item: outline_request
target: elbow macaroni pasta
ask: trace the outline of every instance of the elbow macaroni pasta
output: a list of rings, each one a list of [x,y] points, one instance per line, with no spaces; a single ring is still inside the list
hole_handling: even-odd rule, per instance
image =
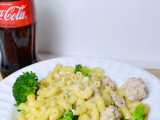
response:
[[[43,79],[40,81],[40,85],[36,95],[30,94],[32,95],[29,95],[26,102],[19,105],[19,110],[21,110],[21,112],[17,119],[20,120],[58,120],[62,116],[65,111],[71,109],[72,109],[73,113],[75,115],[79,115],[78,120],[100,120],[100,115],[101,111],[102,111],[112,103],[112,99],[110,95],[111,88],[108,87],[103,85],[103,80],[107,77],[103,69],[98,67],[91,69],[91,75],[89,76],[85,76],[80,72],[74,73],[74,68],[71,66],[64,66],[64,68],[61,64],[57,64],[53,70],[53,71],[49,72],[47,76]],[[119,108],[123,114],[129,118],[138,103],[128,102],[127,107],[129,108]],[[122,89],[120,88],[117,92],[123,97],[125,97],[125,95]],[[145,110],[144,114],[146,115],[149,111],[149,107],[145,104]],[[72,108],[73,104],[75,104],[77,108],[73,109]]]

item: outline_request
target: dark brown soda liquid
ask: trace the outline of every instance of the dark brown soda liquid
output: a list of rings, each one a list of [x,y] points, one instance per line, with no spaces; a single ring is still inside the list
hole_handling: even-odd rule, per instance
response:
[[[26,26],[15,28],[0,28],[0,43],[1,61],[0,70],[2,74],[3,78],[9,75],[19,69],[36,62],[38,61],[36,55],[35,51],[36,35],[36,23],[31,24]],[[18,1],[20,0],[0,0],[0,2],[9,2]]]

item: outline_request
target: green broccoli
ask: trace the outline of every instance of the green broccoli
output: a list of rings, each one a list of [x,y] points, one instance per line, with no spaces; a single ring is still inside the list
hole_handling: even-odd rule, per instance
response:
[[[60,120],[78,120],[78,116],[73,115],[72,109],[71,111],[70,109],[67,111],[65,111],[61,118],[57,119]]]
[[[90,76],[91,70],[88,68],[84,66],[81,65],[83,64],[77,64],[75,68],[75,72],[74,70],[75,73],[79,71],[80,73],[81,71],[83,75],[84,74],[86,76]]]
[[[14,97],[16,101],[16,102],[15,106],[19,106],[22,103],[26,102],[27,98],[27,96],[31,94],[35,94],[38,88],[38,79],[36,74],[32,72],[26,72],[24,73],[17,78],[15,83],[13,84],[12,91]]]

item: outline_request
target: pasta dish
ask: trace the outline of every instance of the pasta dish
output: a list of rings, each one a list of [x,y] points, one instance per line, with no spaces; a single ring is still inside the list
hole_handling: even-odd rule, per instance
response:
[[[27,100],[25,102],[18,105],[18,109],[20,113],[17,120],[146,120],[149,112],[149,106],[141,101],[143,99],[147,96],[147,92],[145,84],[141,78],[128,78],[125,83],[118,88],[116,87],[116,83],[108,77],[103,69],[99,67],[91,68],[79,64],[75,66],[62,66],[61,64],[57,64],[52,71],[50,71],[46,77],[39,81],[37,90],[35,94],[31,94],[27,96]]]

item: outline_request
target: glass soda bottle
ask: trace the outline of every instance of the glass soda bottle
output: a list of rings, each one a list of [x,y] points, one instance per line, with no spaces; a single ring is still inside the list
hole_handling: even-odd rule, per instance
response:
[[[36,24],[35,13],[34,0],[0,0],[0,41],[1,61],[0,70],[2,74],[3,78],[14,72],[19,69],[36,62],[38,61],[36,55],[35,48],[36,50]]]

